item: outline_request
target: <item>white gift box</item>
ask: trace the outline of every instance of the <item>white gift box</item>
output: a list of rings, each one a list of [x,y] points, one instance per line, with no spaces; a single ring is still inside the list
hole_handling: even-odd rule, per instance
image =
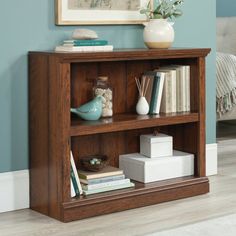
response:
[[[145,156],[152,158],[157,158],[161,157],[172,156],[173,154],[173,140],[172,136],[170,136],[160,133],[159,132],[156,136],[152,135],[141,135],[140,138],[140,153]]]
[[[194,155],[192,154],[174,150],[173,155],[174,156],[158,158],[151,159],[153,158],[148,158],[138,153],[128,154],[119,156],[119,168],[123,170],[126,177],[143,183],[147,183],[179,177],[188,176],[194,175]]]

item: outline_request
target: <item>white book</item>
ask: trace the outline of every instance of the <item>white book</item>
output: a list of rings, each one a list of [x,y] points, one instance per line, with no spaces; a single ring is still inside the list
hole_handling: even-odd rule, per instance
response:
[[[99,193],[107,192],[115,190],[123,189],[133,187],[136,185],[134,183],[130,182],[131,183],[127,183],[125,184],[119,185],[108,187],[102,188],[91,190],[85,190],[83,191],[84,195],[87,195]]]
[[[85,190],[93,190],[103,188],[115,186],[119,185],[126,184],[130,183],[130,179],[124,179],[120,180],[112,181],[96,184],[88,185],[82,185],[82,189]]]
[[[190,75],[191,77],[190,72],[190,66],[185,66],[185,73],[186,79],[185,77],[186,81],[186,111],[190,111],[191,110],[190,103]]]
[[[113,51],[113,45],[97,46],[74,46],[68,45],[66,46],[57,46],[55,49],[56,52],[106,52]]]
[[[76,195],[75,191],[74,186],[71,179],[70,178],[70,183],[71,193],[71,197],[75,197]]]
[[[187,111],[187,100],[186,77],[186,66],[184,65],[170,65],[162,68],[169,69],[175,69],[176,71],[176,111],[179,112],[183,112]],[[190,93],[189,91],[189,95],[190,97]]]
[[[185,72],[185,66],[178,66],[176,69],[177,73],[176,84],[176,91],[177,97],[176,95],[177,112],[183,112],[187,110],[186,103],[186,89]]]
[[[160,69],[159,71],[165,72],[165,76],[164,83],[163,92],[161,102],[161,106],[160,111],[164,113],[167,113],[176,112],[176,70],[174,69]]]
[[[81,184],[79,178],[78,174],[74,160],[72,151],[70,151],[70,158],[71,166],[75,176],[76,181],[80,194],[84,193],[83,192]]]

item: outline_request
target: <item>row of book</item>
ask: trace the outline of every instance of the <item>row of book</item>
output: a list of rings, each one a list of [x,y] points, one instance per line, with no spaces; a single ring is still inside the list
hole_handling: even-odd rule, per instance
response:
[[[93,39],[80,39],[82,40],[76,39],[72,39],[68,40],[64,40],[62,45],[56,47],[55,50],[57,52],[100,52],[113,51],[113,45],[108,45],[108,41],[107,40]]]
[[[149,71],[145,72],[143,76],[150,78],[150,82],[147,90],[146,97],[148,102],[150,106],[149,110],[149,114],[158,114],[161,112],[165,113],[180,112],[186,112],[190,111],[190,66],[186,65],[174,65],[170,66],[162,67],[153,71]]]
[[[98,172],[94,172],[81,170],[77,170],[74,161],[72,151],[71,154],[71,197],[79,196],[83,194],[84,196],[97,193],[109,192],[108,191],[123,189],[127,188],[134,187],[134,183],[131,182],[130,179],[126,178],[122,170],[119,169],[111,166],[107,166],[102,169],[102,170]]]

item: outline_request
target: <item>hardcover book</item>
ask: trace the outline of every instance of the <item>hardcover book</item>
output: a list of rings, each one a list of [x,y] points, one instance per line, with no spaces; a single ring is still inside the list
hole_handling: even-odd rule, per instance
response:
[[[67,46],[65,45],[80,46],[103,46],[108,45],[108,41],[106,40],[64,40],[64,45]]]
[[[89,190],[85,190],[83,191],[84,195],[88,195],[92,194],[105,192],[115,190],[123,189],[133,187],[135,186],[134,183],[130,182],[128,183],[127,183],[115,186],[101,188],[99,189]]]
[[[109,187],[111,187],[124,184],[130,183],[130,179],[121,179],[123,180],[118,180],[112,181],[101,183],[90,185],[83,185],[82,183],[82,189],[85,190],[92,190],[104,188]]]
[[[119,175],[123,175],[123,170],[121,170],[117,168],[110,166],[105,166],[101,171],[97,172],[93,172],[81,170],[78,170],[79,177],[82,179],[86,179],[87,180],[101,178],[111,176]]]
[[[78,175],[78,174],[74,160],[73,156],[72,151],[70,151],[70,155],[71,169],[71,174],[72,180],[75,190],[76,194],[79,195],[83,193],[80,181]]]
[[[125,179],[125,175],[121,174],[123,175],[117,175],[111,176],[100,178],[85,180],[87,179],[81,179],[80,177],[80,182],[84,184],[88,184],[90,185],[102,183],[113,181]]]
[[[160,110],[161,101],[162,97],[163,87],[164,83],[165,73],[156,71],[153,72],[156,74],[154,79],[152,91],[150,107],[149,114],[159,114]]]
[[[70,46],[57,46],[55,49],[56,52],[104,52],[113,51],[113,47],[112,45],[98,46],[83,46],[77,47],[79,46],[68,45]]]

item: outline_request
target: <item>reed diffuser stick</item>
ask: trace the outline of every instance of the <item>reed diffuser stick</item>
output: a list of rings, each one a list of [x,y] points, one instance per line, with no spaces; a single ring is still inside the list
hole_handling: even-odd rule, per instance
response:
[[[139,96],[141,97],[145,97],[146,94],[148,89],[150,78],[145,76],[144,75],[141,79],[141,83],[139,79],[135,77],[136,84],[139,92]]]

